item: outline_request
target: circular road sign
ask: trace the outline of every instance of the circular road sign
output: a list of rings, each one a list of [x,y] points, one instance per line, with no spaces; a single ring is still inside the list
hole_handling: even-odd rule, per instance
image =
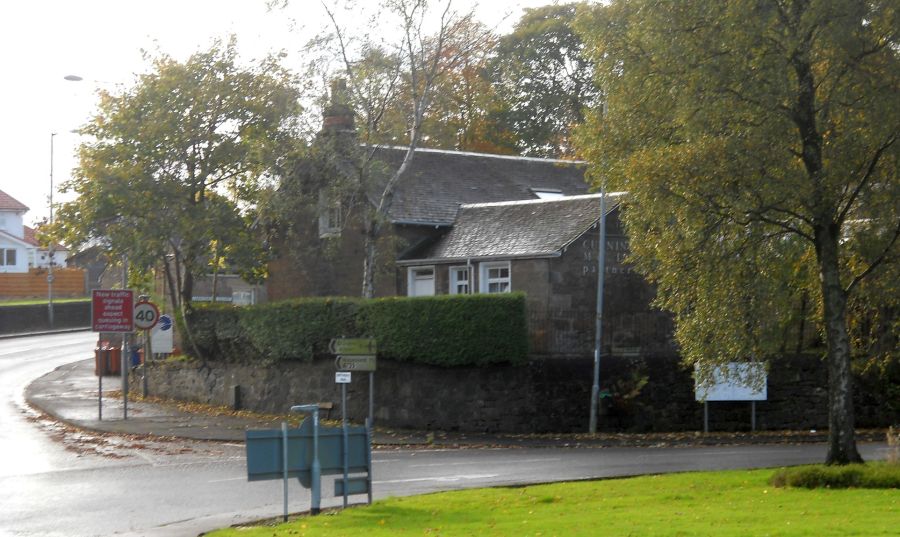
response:
[[[134,324],[136,328],[146,330],[153,328],[159,320],[160,315],[157,306],[150,302],[139,302],[134,309]]]

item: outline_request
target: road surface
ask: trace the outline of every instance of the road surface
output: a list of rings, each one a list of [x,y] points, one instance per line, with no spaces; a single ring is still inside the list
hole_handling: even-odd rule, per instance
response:
[[[82,536],[105,535],[190,536],[222,526],[280,515],[282,502],[280,481],[247,483],[243,446],[238,444],[176,440],[170,441],[81,432],[49,420],[26,406],[22,391],[32,380],[61,365],[90,357],[96,336],[87,333],[0,340],[0,536]],[[693,470],[764,467],[822,461],[826,452],[823,445],[765,445],[741,447],[669,448],[404,450],[378,451],[373,455],[375,498],[454,489]],[[302,511],[309,507],[309,494],[293,480],[289,488],[291,511]],[[861,445],[864,457],[883,457],[883,445]],[[325,497],[322,507],[340,504],[338,499]],[[328,481],[322,483],[325,496],[333,489]]]

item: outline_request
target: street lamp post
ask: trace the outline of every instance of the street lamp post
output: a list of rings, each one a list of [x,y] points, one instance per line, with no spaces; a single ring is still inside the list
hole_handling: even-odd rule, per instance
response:
[[[51,239],[48,248],[48,253],[49,259],[47,280],[48,286],[48,321],[50,330],[54,328],[53,290],[54,275],[53,273],[54,259],[54,241],[51,234]],[[54,139],[57,133],[51,133],[50,138],[50,182],[49,205],[49,219],[51,230],[53,225],[53,203],[54,181]]]
[[[598,270],[595,328],[595,342],[593,376],[591,395],[591,405],[589,417],[589,433],[594,434],[597,430],[600,388],[599,387],[602,344],[603,304],[603,297],[605,278],[606,223],[606,187],[604,178],[601,182],[600,212],[598,246],[597,252]]]

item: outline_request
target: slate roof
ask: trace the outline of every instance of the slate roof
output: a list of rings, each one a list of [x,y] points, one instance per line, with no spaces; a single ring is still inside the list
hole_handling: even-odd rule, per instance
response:
[[[600,194],[593,194],[555,199],[472,204],[461,206],[452,229],[434,242],[405,256],[400,263],[407,264],[426,261],[431,262],[486,258],[539,257],[552,257],[560,254],[562,250],[591,228],[600,218]],[[621,199],[622,193],[607,194],[607,214],[615,209]]]
[[[545,188],[558,190],[565,195],[580,195],[589,192],[584,178],[585,164],[579,162],[429,149],[419,148],[416,153],[410,167],[396,187],[390,216],[393,223],[448,225],[453,223],[460,205],[464,204],[538,199],[531,189]],[[376,159],[385,163],[387,169],[396,169],[401,163],[406,150],[398,147],[384,147],[377,150]],[[372,200],[380,198],[380,193],[372,192]]]
[[[0,210],[3,210],[19,212],[26,212],[30,209],[20,202],[4,192],[0,189]]]

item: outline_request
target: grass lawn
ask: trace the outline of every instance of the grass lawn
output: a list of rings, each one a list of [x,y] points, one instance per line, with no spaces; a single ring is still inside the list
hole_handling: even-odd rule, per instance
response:
[[[373,505],[315,517],[302,517],[283,525],[225,529],[209,534],[217,537],[236,536],[395,536],[399,535],[434,536],[600,536],[607,537],[630,536],[859,536],[900,535],[900,492],[896,489],[849,490],[776,488],[767,483],[775,471],[768,470],[691,473],[586,482],[565,483],[517,488],[479,489],[382,500]]]
[[[48,298],[36,298],[34,299],[18,299],[0,300],[0,307],[5,306],[38,305],[48,305]],[[54,304],[76,302],[88,302],[92,299],[89,297],[78,297],[76,298],[54,298]]]

